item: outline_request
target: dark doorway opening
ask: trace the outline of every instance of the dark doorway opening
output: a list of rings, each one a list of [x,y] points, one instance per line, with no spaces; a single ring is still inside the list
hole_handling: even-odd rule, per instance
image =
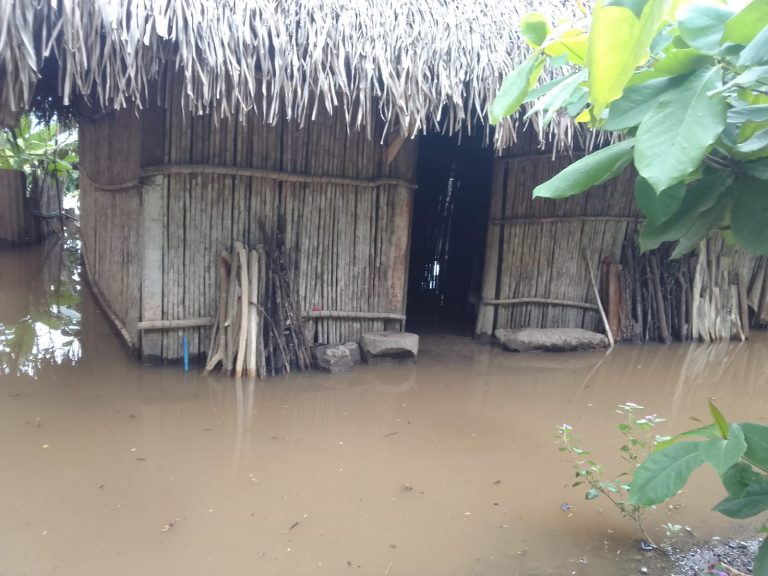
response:
[[[423,135],[419,140],[418,188],[414,197],[409,277],[407,315],[408,331],[420,333],[472,334],[481,284],[491,184],[493,159],[493,146],[483,146],[482,130],[470,136],[463,134],[460,144],[457,138],[436,134]]]

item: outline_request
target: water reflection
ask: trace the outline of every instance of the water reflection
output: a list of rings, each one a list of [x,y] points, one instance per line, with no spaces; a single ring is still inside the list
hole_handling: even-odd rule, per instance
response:
[[[37,378],[42,367],[50,365],[76,364],[82,355],[79,333],[81,319],[80,310],[81,277],[78,238],[73,230],[67,230],[63,238],[50,237],[44,246],[30,249],[5,251],[0,254],[0,267],[3,278],[0,288],[3,305],[0,309],[0,375],[25,375]]]

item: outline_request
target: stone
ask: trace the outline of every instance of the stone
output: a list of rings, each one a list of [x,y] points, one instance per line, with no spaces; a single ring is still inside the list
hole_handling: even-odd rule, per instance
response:
[[[353,364],[357,364],[361,363],[361,355],[360,348],[357,343],[351,341],[341,345],[349,351]]]
[[[548,329],[530,328],[520,329],[499,329],[494,332],[494,336],[506,350],[521,352],[538,351],[557,352],[580,351],[589,351],[605,349],[609,347],[609,342],[606,336],[598,333],[576,328],[552,328]]]
[[[321,345],[313,349],[317,367],[328,372],[335,373],[347,372],[353,369],[355,362],[350,349],[343,345]]]
[[[370,364],[409,363],[414,362],[418,353],[419,337],[414,333],[385,331],[362,334],[361,345],[366,362]]]

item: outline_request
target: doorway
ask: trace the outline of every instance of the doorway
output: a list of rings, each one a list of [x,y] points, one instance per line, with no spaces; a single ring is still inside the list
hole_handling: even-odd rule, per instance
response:
[[[464,133],[460,139],[438,134],[425,135],[419,139],[418,166],[417,174],[418,188],[414,197],[407,309],[407,330],[418,333],[442,333],[462,335],[472,335],[480,293],[493,164],[493,146],[483,146],[482,129],[469,136]]]

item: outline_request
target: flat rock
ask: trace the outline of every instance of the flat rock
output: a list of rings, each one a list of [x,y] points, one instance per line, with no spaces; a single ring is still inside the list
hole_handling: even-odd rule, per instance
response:
[[[332,373],[338,373],[351,371],[354,367],[355,361],[349,348],[345,345],[321,345],[313,349],[317,367]],[[357,355],[359,363],[359,349]]]
[[[341,345],[349,351],[352,360],[354,364],[359,364],[361,361],[361,353],[359,345],[355,342],[351,341]]]
[[[361,345],[366,361],[370,363],[383,363],[380,361],[413,361],[418,354],[419,338],[416,334],[401,332],[384,331],[363,334],[361,338]]]
[[[605,349],[609,347],[609,342],[606,336],[598,333],[576,328],[551,328],[547,329],[531,328],[523,328],[519,329],[500,329],[495,331],[494,335],[504,348],[511,351],[525,352],[532,351],[562,352],[575,351],[588,351]]]

